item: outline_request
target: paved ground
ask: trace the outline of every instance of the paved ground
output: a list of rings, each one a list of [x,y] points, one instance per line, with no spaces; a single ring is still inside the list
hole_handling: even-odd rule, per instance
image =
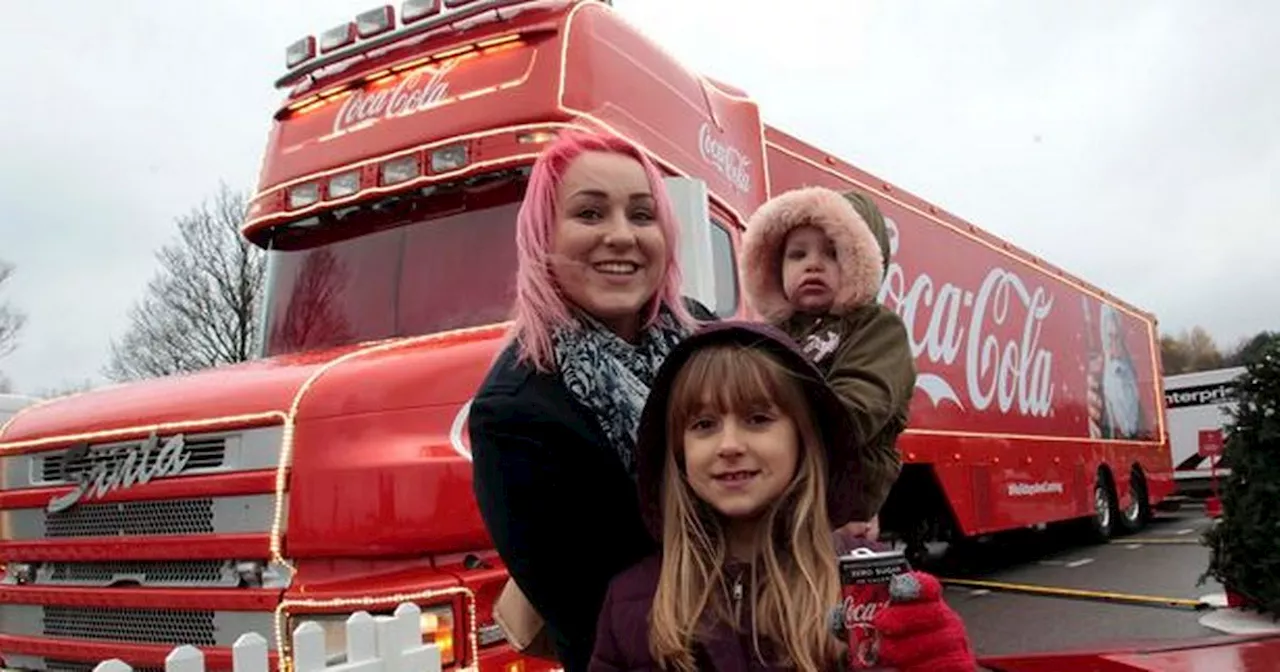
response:
[[[1087,545],[1072,534],[1059,530],[1002,539],[961,554],[947,566],[934,570],[947,577],[1155,596],[1165,598],[1197,598],[1222,591],[1212,580],[1198,587],[1196,581],[1208,564],[1208,549],[1197,543],[1200,535],[1211,523],[1197,507],[1174,514],[1161,514],[1145,531],[1133,536],[1116,538],[1109,545]],[[1198,620],[1205,612],[1174,608],[1113,603],[1057,597],[1016,594],[977,588],[948,586],[947,600],[963,617],[977,651],[983,655],[1072,649],[1122,641],[1184,639],[1223,634],[1199,625]],[[1181,543],[1153,543],[1159,540],[1174,540]]]

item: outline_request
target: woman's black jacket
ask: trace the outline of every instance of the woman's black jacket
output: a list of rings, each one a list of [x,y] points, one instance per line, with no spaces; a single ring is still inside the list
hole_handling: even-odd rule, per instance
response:
[[[556,373],[540,373],[526,363],[518,363],[514,342],[499,355],[472,403],[468,425],[474,463],[474,493],[491,538],[514,580],[545,620],[565,672],[586,671],[592,650],[598,616],[610,579],[654,551],[656,547],[642,524],[635,485],[592,413],[573,398]],[[689,301],[694,318],[706,322],[716,317],[699,304]]]

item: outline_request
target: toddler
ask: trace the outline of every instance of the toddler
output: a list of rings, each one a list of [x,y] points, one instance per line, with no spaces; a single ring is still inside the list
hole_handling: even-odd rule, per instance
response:
[[[822,187],[807,187],[780,194],[760,207],[746,225],[741,266],[746,297],[761,316],[796,340],[822,372],[850,415],[850,431],[843,443],[856,453],[857,493],[855,520],[875,525],[876,517],[899,473],[902,463],[895,439],[905,428],[916,375],[908,334],[901,317],[876,301],[888,265],[889,243],[883,218],[869,198],[853,192],[846,196]]]

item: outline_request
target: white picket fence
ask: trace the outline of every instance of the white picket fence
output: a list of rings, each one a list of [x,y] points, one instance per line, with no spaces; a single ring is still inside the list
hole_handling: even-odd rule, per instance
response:
[[[441,672],[441,654],[436,644],[423,644],[421,628],[421,611],[416,604],[402,602],[391,616],[372,616],[364,611],[353,614],[346,622],[346,661],[330,667],[326,661],[324,632],[319,624],[309,621],[300,624],[293,633],[292,672]],[[265,638],[255,632],[243,635],[234,643],[232,654],[234,672],[269,672],[268,644]],[[176,647],[167,657],[165,663],[165,672],[205,672],[204,654],[192,645]],[[129,665],[116,658],[99,663],[93,672],[134,672]]]

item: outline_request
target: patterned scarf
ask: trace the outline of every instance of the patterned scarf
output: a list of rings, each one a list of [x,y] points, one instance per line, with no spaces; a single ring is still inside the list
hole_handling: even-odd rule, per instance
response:
[[[577,326],[558,330],[553,336],[556,363],[562,379],[574,398],[591,410],[605,432],[627,471],[634,479],[636,472],[635,447],[639,419],[653,380],[660,366],[674,346],[689,334],[664,307],[655,323],[641,334],[636,344],[629,343],[591,317],[579,313]]]

